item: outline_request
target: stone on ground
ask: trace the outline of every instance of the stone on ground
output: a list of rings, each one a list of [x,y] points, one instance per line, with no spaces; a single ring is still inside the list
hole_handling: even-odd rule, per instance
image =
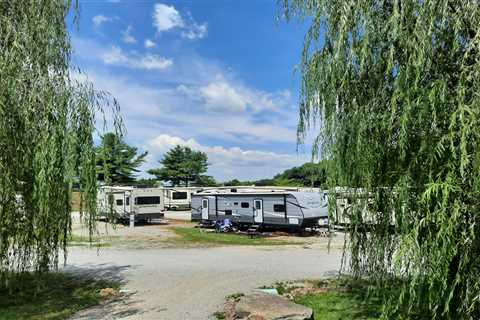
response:
[[[313,319],[313,312],[311,308],[296,304],[280,296],[261,293],[254,293],[240,297],[234,308],[235,315],[235,319],[250,320],[309,320]]]

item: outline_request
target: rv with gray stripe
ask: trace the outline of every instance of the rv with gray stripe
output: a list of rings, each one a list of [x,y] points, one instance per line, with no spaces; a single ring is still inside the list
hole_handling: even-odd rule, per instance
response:
[[[271,192],[203,192],[192,194],[192,221],[214,221],[228,219],[235,223],[244,225],[259,224],[266,226],[289,227],[312,227],[325,224],[328,220],[328,201],[326,193],[299,192],[289,191],[275,191]]]

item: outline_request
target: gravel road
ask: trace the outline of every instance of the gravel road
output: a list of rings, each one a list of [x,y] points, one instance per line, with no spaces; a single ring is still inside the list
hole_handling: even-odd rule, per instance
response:
[[[279,247],[228,247],[185,249],[142,249],[138,250],[105,248],[100,250],[87,248],[74,248],[70,250],[67,271],[92,274],[99,277],[116,279],[121,281],[128,297],[78,313],[73,319],[136,319],[199,320],[212,319],[212,314],[221,308],[227,295],[240,292],[246,292],[263,285],[270,285],[276,281],[309,278],[317,278],[337,272],[340,262],[341,252],[337,250],[330,252],[320,249],[305,249],[299,246],[293,247],[283,246]]]

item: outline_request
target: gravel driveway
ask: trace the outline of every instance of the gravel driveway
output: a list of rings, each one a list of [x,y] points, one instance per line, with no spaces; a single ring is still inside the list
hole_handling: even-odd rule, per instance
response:
[[[339,268],[341,252],[336,250],[329,253],[325,250],[283,246],[281,247],[228,247],[185,249],[106,249],[74,248],[70,250],[67,271],[93,274],[99,277],[110,277],[121,281],[127,294],[125,298],[77,314],[73,319],[160,319],[177,320],[181,319],[196,320],[212,319],[212,313],[220,309],[227,295],[240,292],[246,292],[263,285],[268,285],[281,280],[290,280],[306,278],[318,278],[335,272]]]

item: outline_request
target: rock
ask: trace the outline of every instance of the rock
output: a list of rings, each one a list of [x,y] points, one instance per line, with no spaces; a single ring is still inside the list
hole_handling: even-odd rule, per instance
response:
[[[100,290],[100,296],[103,298],[108,298],[117,296],[119,294],[118,290],[111,288],[105,288]]]
[[[280,296],[261,293],[253,293],[242,297],[241,297],[235,306],[235,319],[256,320],[309,320],[313,319],[313,312],[310,308],[296,304]]]

